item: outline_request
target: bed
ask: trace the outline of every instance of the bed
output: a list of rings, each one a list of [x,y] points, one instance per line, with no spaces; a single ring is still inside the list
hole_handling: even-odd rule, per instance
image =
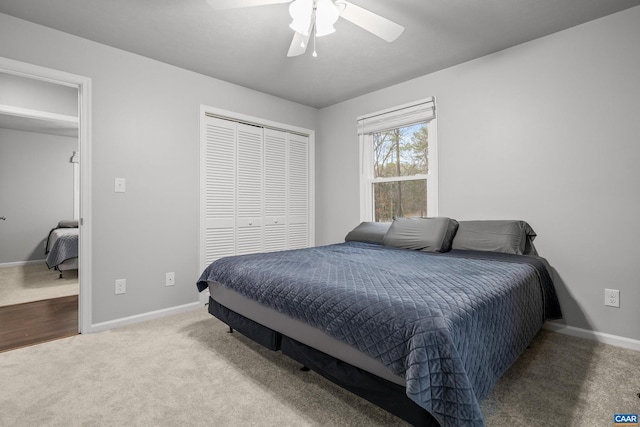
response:
[[[451,426],[484,425],[479,403],[491,390],[496,381],[523,352],[547,319],[561,317],[561,312],[545,260],[536,255],[532,242],[535,234],[525,221],[460,222],[447,218],[396,219],[392,224],[362,223],[346,236],[345,243],[281,252],[236,256],[219,259],[206,268],[197,282],[198,290],[210,289],[209,312],[230,326],[270,349],[279,350],[336,383],[415,425]]]
[[[53,268],[60,272],[60,278],[62,278],[63,271],[78,269],[78,250],[79,230],[77,221],[60,221],[57,226],[50,231],[45,244],[45,253],[46,257],[45,261],[49,269]]]

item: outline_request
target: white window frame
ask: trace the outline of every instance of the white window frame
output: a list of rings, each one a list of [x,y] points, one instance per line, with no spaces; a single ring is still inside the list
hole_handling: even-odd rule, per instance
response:
[[[407,104],[358,117],[359,150],[360,164],[360,221],[374,221],[373,189],[374,183],[419,180],[424,179],[427,183],[427,216],[432,217],[438,216],[438,157],[437,134],[437,122],[435,112],[435,98],[430,97]],[[374,178],[373,167],[373,133],[413,125],[428,122],[429,136],[429,170],[427,174],[419,174],[415,175],[385,178]]]

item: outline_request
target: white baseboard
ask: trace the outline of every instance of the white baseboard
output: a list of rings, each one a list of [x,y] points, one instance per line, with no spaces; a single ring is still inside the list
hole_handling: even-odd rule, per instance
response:
[[[208,289],[200,294],[200,300],[196,302],[141,314],[99,323],[91,325],[90,333],[100,332],[118,327],[175,314],[201,309],[208,300]],[[633,339],[600,332],[565,325],[552,322],[545,322],[542,328],[567,335],[590,340],[633,350],[640,351],[640,340]]]
[[[100,332],[127,325],[141,322],[167,316],[195,310],[203,308],[200,302],[195,302],[187,304],[154,311],[132,316],[94,324],[91,325],[89,333],[93,333]]]
[[[640,340],[633,339],[609,334],[570,326],[560,324],[552,322],[545,322],[542,328],[567,335],[591,340],[606,344],[612,345],[629,349],[640,351]]]
[[[45,263],[45,259],[41,259],[43,260],[38,260],[18,261],[14,262],[0,263],[0,268],[5,267],[9,267],[22,266],[32,264]]]

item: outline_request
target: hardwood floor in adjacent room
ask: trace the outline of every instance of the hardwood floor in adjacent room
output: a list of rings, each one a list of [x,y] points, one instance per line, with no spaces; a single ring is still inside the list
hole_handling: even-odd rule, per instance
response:
[[[74,295],[0,307],[0,352],[18,348],[78,334],[78,295]]]

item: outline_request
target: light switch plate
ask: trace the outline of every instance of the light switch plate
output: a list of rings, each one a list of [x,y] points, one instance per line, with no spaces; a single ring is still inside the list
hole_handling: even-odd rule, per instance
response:
[[[115,178],[115,186],[114,191],[117,193],[124,193],[126,190],[126,185],[125,178]]]

